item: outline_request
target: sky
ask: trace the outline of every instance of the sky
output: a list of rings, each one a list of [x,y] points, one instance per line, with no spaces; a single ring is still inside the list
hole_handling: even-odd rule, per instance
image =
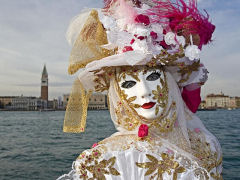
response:
[[[68,75],[67,71],[68,65],[68,60],[71,49],[65,38],[65,33],[72,18],[80,13],[83,8],[98,8],[103,6],[102,0],[0,0],[0,96],[15,96],[20,95],[40,97],[40,87],[41,75],[44,64],[46,64],[49,77],[49,93],[50,99],[52,99],[70,92],[72,84],[77,75]],[[216,31],[214,32],[212,44],[205,46],[202,51],[201,60],[207,68],[209,72],[209,79],[202,89],[202,95],[203,97],[210,93],[220,93],[221,91],[225,94],[232,96],[240,96],[240,54],[238,42],[240,44],[240,0],[199,0],[199,8],[207,10],[210,16],[211,21],[216,25]]]

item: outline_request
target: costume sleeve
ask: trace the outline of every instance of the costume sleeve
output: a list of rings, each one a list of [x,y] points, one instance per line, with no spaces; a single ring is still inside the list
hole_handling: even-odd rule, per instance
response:
[[[184,87],[182,93],[182,97],[188,108],[194,113],[196,113],[197,110],[201,102],[201,97],[200,95],[201,89],[200,87],[194,90],[188,90],[187,87]]]

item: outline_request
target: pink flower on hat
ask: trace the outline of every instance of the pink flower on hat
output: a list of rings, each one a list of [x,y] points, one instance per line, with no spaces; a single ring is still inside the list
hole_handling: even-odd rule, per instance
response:
[[[139,36],[138,39],[141,40],[145,39],[145,37],[143,36]]]
[[[130,43],[131,44],[133,44],[135,41],[135,39],[132,39]]]
[[[164,40],[160,42],[160,45],[165,49],[167,49],[169,47]]]
[[[150,24],[150,20],[148,16],[141,14],[137,15],[137,17],[135,18],[135,22],[140,23],[142,23],[146,26]]]
[[[150,35],[152,38],[153,39],[157,39],[158,37],[157,33],[153,31],[152,32],[151,30]]]
[[[133,48],[130,46],[125,46],[122,51],[122,52],[133,51]]]

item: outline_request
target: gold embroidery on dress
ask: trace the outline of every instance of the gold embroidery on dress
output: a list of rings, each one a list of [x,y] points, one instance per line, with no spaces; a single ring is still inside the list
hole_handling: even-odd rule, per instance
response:
[[[111,158],[107,160],[103,159],[104,160],[99,160],[99,159],[101,156],[102,155],[100,151],[96,149],[95,151],[94,149],[90,155],[82,154],[81,153],[78,159],[85,161],[82,163],[77,167],[76,168],[77,172],[80,174],[80,178],[84,179],[85,180],[95,180],[95,179],[99,180],[104,180],[107,178],[104,176],[110,174],[115,176],[119,176],[121,174],[112,166],[114,166],[116,161],[116,157],[111,157]],[[91,173],[93,177],[89,177],[87,172]]]
[[[117,116],[117,122],[120,126],[121,125],[126,129],[130,131],[134,130],[140,123],[140,122],[132,113],[129,109],[125,108],[124,103],[125,102],[120,101],[119,103],[118,101],[117,109],[116,107],[115,112]]]
[[[204,135],[200,132],[197,133],[193,131],[188,130],[191,144],[191,148],[193,152],[193,155],[198,158],[201,166],[205,168],[209,172],[214,168],[220,165],[222,161],[222,157],[218,162],[218,156],[217,152],[213,152],[211,149],[210,145],[206,140]]]
[[[134,134],[130,134],[132,135],[121,135],[110,137],[106,139],[105,139],[100,143],[103,144],[107,147],[108,147],[108,151],[118,151],[127,150],[131,148],[131,147],[135,147],[133,148],[138,149],[136,145],[136,143],[138,140],[138,136]],[[112,145],[108,146],[109,142]]]
[[[121,135],[110,137],[106,139],[97,144],[104,144],[104,147],[108,147],[109,148],[105,151],[118,151],[127,150],[131,148],[135,149],[141,152],[142,150],[142,143],[144,143],[144,147],[145,145],[147,149],[153,152],[157,149],[154,147],[158,146],[158,147],[162,146],[162,143],[155,138],[147,136],[149,137],[140,138],[135,134],[130,134],[126,135]],[[147,144],[144,142],[148,142]],[[111,145],[108,144],[110,143]]]
[[[149,178],[152,179],[154,179],[157,175],[157,179],[162,180],[163,180],[163,175],[164,173],[168,173],[170,176],[173,172],[173,179],[176,180],[177,178],[177,174],[185,172],[185,168],[180,166],[178,162],[176,161],[174,161],[174,156],[169,156],[168,154],[164,153],[162,153],[161,156],[162,160],[159,161],[158,159],[153,156],[149,154],[146,154],[147,158],[151,161],[150,162],[140,163],[136,162],[136,165],[140,168],[148,169],[147,170],[144,176],[153,175]]]
[[[160,117],[155,120],[150,124],[150,128],[153,127],[157,128],[160,131],[158,132],[164,133],[172,131],[172,130],[177,119],[177,116],[176,111],[174,111],[176,108],[176,104],[174,101],[169,108],[167,112],[163,112]],[[170,112],[172,112],[171,117],[169,117]]]
[[[209,174],[211,175],[211,177],[217,180],[223,180],[222,175],[218,173],[214,174],[213,172]]]
[[[186,157],[181,155],[182,154],[176,154],[176,160],[178,160],[185,168],[189,169],[194,168],[195,165],[192,163],[190,159]]]
[[[198,168],[194,170],[194,172],[195,176],[202,180],[209,180],[209,178],[208,174],[206,170],[201,168]]]
[[[223,157],[221,156],[219,160],[217,162],[215,168],[216,166],[216,172],[215,173],[213,172],[210,173],[211,177],[212,177],[217,180],[223,180],[221,173],[217,172],[217,167],[221,165],[222,163]]]

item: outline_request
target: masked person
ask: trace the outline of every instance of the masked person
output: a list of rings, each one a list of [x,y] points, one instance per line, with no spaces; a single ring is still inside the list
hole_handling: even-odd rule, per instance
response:
[[[199,54],[203,45],[209,43],[215,28],[208,20],[209,15],[205,16],[198,11],[195,0],[189,0],[188,4],[182,0],[178,0],[174,3],[170,1],[138,0],[106,0],[104,9],[85,10],[71,22],[67,35],[68,39],[73,46],[70,58],[69,73],[73,74],[80,69],[79,75],[73,86],[66,112],[64,123],[64,132],[84,132],[86,122],[88,101],[92,91],[102,92],[107,91],[109,100],[108,105],[112,120],[118,132],[98,143],[93,148],[83,151],[72,165],[73,169],[69,174],[63,175],[58,179],[122,179],[126,180],[157,179],[221,179],[222,165],[222,158],[221,147],[217,140],[204,126],[199,118],[194,114],[200,102],[200,86],[206,82],[208,72],[199,59]]]

